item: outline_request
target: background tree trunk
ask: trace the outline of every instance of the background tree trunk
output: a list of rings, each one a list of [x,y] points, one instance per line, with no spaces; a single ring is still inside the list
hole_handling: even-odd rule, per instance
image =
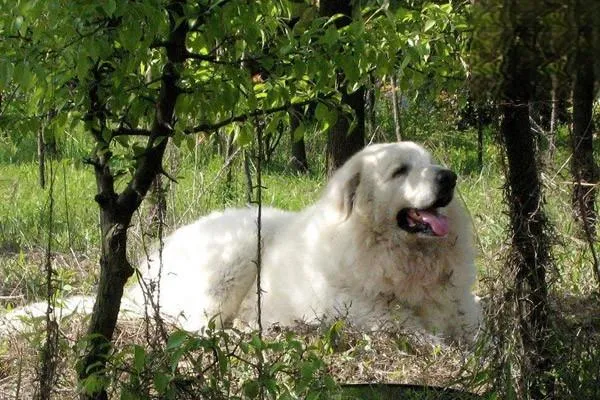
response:
[[[550,336],[548,294],[545,271],[551,266],[551,260],[541,190],[541,186],[535,151],[535,139],[529,125],[529,104],[531,100],[537,62],[536,46],[537,12],[534,4],[523,5],[507,0],[505,4],[513,31],[511,41],[505,51],[503,68],[504,78],[502,89],[503,98],[501,103],[502,121],[500,129],[506,150],[508,168],[507,175],[506,197],[510,208],[511,228],[512,233],[511,266],[516,271],[515,292],[518,308],[520,335],[524,356],[521,374],[526,396],[533,399],[552,398],[553,389],[553,379],[550,374],[552,366],[548,342]]]
[[[475,109],[477,121],[477,167],[480,172],[483,168],[483,164],[484,142],[484,131],[483,114],[482,105],[476,105]]]
[[[336,123],[330,129],[328,133],[327,152],[327,167],[328,175],[330,175],[355,153],[359,151],[364,147],[365,135],[365,89],[361,88],[353,93],[348,93],[347,88],[341,87],[342,95],[341,104],[350,106],[354,112],[356,119],[354,129],[350,130],[350,120],[340,112]],[[348,0],[341,1],[331,0],[324,0],[319,3],[319,11],[321,16],[332,16],[336,14],[341,14],[345,16],[337,19],[335,24],[339,28],[348,25],[352,20],[352,2]],[[343,82],[343,76],[340,72],[338,76],[338,82]]]
[[[376,89],[375,87],[376,83],[374,78],[371,78],[371,86],[365,92],[365,136],[372,140],[378,132],[377,133],[376,118],[376,108],[377,106]]]
[[[166,215],[167,205],[167,200],[166,195],[168,186],[163,183],[162,175],[157,175],[153,181],[148,198],[149,208],[148,225],[148,234],[152,237],[158,237],[159,232],[161,231],[161,227],[164,222],[164,216]]]
[[[392,109],[394,124],[394,130],[397,142],[402,140],[401,119],[400,96],[398,96],[397,78],[394,73],[390,78],[391,91]]]
[[[574,82],[573,89],[573,120],[571,170],[574,181],[572,196],[572,202],[575,218],[581,226],[582,231],[594,238],[596,233],[597,212],[595,208],[596,190],[595,186],[598,182],[597,167],[594,160],[593,141],[594,125],[592,117],[594,97],[594,86],[595,82],[594,63],[596,56],[594,49],[594,35],[593,12],[589,8],[589,4],[580,0],[575,0],[573,10],[578,35],[576,45]]]
[[[100,263],[100,277],[94,306],[88,330],[88,345],[86,353],[79,363],[79,378],[83,387],[92,374],[103,380],[107,361],[118,316],[125,283],[134,271],[127,258],[127,233],[133,213],[137,210],[156,177],[162,170],[162,162],[168,139],[172,135],[173,111],[180,91],[177,85],[181,66],[186,59],[187,53],[185,41],[189,29],[188,22],[184,17],[184,0],[171,0],[167,8],[171,28],[168,39],[164,45],[167,56],[161,79],[161,88],[157,100],[156,112],[144,153],[140,156],[132,179],[124,190],[118,195],[115,191],[114,180],[109,163],[111,154],[106,136],[106,109],[101,93],[101,83],[108,72],[102,71],[100,63],[95,69],[89,92],[90,100],[90,111],[87,119],[97,120],[99,128],[91,128],[97,143],[96,151],[90,162],[94,165],[98,192],[96,199],[101,211],[100,225],[102,238],[102,253]],[[106,388],[102,385],[82,393],[81,398],[87,400],[108,400]]]
[[[361,150],[364,146],[365,142],[365,126],[364,89],[362,88],[351,94],[342,93],[342,104],[347,104],[354,110],[356,119],[354,129],[350,130],[350,120],[345,115],[339,115],[337,121],[330,129],[328,133],[327,152],[327,167],[328,175],[330,175],[354,154]]]
[[[37,140],[38,169],[39,173],[39,183],[41,188],[44,189],[46,185],[46,170],[45,166],[46,156],[44,138],[44,133],[46,122],[44,118],[38,131]]]
[[[309,167],[306,152],[304,136],[296,138],[294,135],[295,130],[300,126],[302,115],[303,115],[301,107],[295,106],[290,110],[289,117],[290,117],[291,153],[290,166],[294,172],[301,173],[306,173],[309,171]]]

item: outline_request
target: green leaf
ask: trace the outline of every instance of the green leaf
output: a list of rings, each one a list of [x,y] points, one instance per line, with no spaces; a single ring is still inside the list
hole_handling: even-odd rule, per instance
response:
[[[160,394],[164,394],[168,388],[171,378],[170,376],[161,372],[159,372],[154,375],[154,386],[158,393]]]
[[[279,385],[276,379],[270,378],[263,380],[263,385],[267,390],[273,397],[273,398],[277,398],[277,395],[279,391]]]
[[[330,25],[326,30],[321,40],[322,43],[328,46],[331,46],[339,40],[339,33],[335,25]]]
[[[306,126],[304,122],[305,121],[301,121],[297,127],[295,129],[292,135],[294,141],[298,141],[304,138],[306,130]]]
[[[184,342],[188,337],[188,336],[187,332],[180,330],[179,330],[171,334],[167,341],[167,344],[166,349],[168,350],[172,350],[182,345]]]
[[[424,32],[426,32],[428,31],[436,25],[436,21],[432,19],[430,19],[426,21],[424,27]]]
[[[102,0],[101,2],[101,6],[104,11],[107,15],[108,16],[112,16],[116,10],[116,0]]]
[[[30,66],[26,64],[19,64],[14,70],[14,79],[17,84],[20,85],[23,90],[28,90],[33,87],[34,83],[34,76],[31,71]]]
[[[144,348],[138,345],[134,345],[134,362],[133,364],[135,371],[140,372],[142,371],[145,365],[146,355]]]
[[[20,32],[21,28],[23,25],[24,20],[23,16],[20,15],[16,17],[13,22],[13,29]]]
[[[319,103],[315,110],[315,117],[319,122],[320,126],[320,130],[323,132],[327,131],[337,120],[337,113],[335,110],[331,110],[323,103]]]
[[[5,90],[8,86],[12,79],[13,78],[14,66],[11,62],[4,58],[0,60],[0,90]]]
[[[318,121],[326,120],[329,112],[328,107],[323,103],[318,103],[315,109],[315,117],[316,117]]]
[[[440,8],[444,13],[449,14],[452,12],[453,7],[451,3],[441,4]]]
[[[244,395],[251,399],[257,398],[259,394],[260,387],[259,383],[253,380],[247,380],[243,385],[243,389]]]
[[[133,51],[137,49],[142,35],[142,27],[139,23],[137,24],[128,24],[126,28],[119,31],[119,41],[126,50]]]
[[[338,60],[341,65],[342,69],[347,80],[352,84],[356,82],[360,79],[360,74],[357,63],[357,59],[353,57],[343,56]]]
[[[80,80],[85,80],[89,73],[89,69],[91,64],[90,60],[86,52],[83,51],[78,54],[76,63],[75,67],[77,76]]]
[[[140,399],[140,395],[138,393],[131,390],[127,388],[123,388],[123,389],[120,396],[120,400],[138,400]]]
[[[255,349],[260,350],[264,349],[264,341],[257,335],[253,335],[251,339],[250,343]]]
[[[100,375],[96,374],[92,374],[83,380],[82,384],[84,393],[88,393],[89,394],[98,392],[105,387],[105,380]]]
[[[236,124],[233,129],[235,137],[235,141],[239,146],[243,147],[248,145],[252,143],[253,135],[252,127],[247,124],[242,124],[240,125]]]

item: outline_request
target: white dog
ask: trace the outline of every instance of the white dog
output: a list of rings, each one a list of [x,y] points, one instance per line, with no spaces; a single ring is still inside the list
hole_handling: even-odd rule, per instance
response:
[[[453,198],[456,176],[452,171],[434,164],[429,153],[414,142],[370,145],[355,155],[333,175],[320,200],[312,206],[296,214],[265,207],[262,217],[262,320],[265,325],[274,323],[291,326],[301,321],[311,323],[343,317],[358,328],[371,329],[398,327],[427,330],[443,336],[458,338],[472,337],[480,321],[480,311],[475,297],[471,292],[475,277],[471,224],[460,202]],[[233,323],[255,325],[257,318],[257,208],[247,208],[214,213],[179,229],[166,239],[161,258],[155,253],[144,274],[146,283],[155,284],[160,274],[160,305],[162,313],[173,318],[186,330],[199,330],[213,316],[225,326]],[[128,295],[140,304],[143,297],[140,289],[134,289]]]

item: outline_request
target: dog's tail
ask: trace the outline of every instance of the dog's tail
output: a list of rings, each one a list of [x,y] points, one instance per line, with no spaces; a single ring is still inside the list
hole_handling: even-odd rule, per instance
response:
[[[21,334],[33,332],[45,319],[48,312],[48,302],[37,302],[20,307],[0,316],[0,337],[15,336]],[[71,296],[56,301],[52,308],[53,318],[58,322],[78,316],[80,317],[92,315],[95,299],[93,296]],[[135,302],[125,297],[122,299],[120,316],[143,315],[143,307],[141,307]]]

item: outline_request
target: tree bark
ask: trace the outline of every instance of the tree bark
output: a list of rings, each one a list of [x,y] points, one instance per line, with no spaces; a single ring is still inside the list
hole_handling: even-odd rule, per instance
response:
[[[45,190],[46,182],[46,172],[45,163],[46,157],[44,138],[44,133],[46,122],[43,118],[37,137],[37,145],[38,161],[39,181],[40,187]]]
[[[394,124],[394,130],[397,142],[402,140],[401,121],[401,111],[399,98],[398,94],[397,79],[395,73],[390,77],[392,104],[392,108]]]
[[[96,151],[91,161],[94,166],[98,191],[96,200],[100,207],[100,225],[102,237],[102,253],[100,261],[100,275],[97,293],[88,331],[88,345],[85,356],[79,362],[79,378],[83,385],[92,374],[103,380],[106,365],[117,320],[125,284],[134,271],[127,257],[127,233],[133,213],[136,211],[157,175],[162,172],[162,161],[168,140],[172,133],[173,112],[177,98],[180,92],[178,88],[179,70],[186,58],[185,39],[189,28],[188,22],[184,17],[183,0],[172,0],[167,7],[171,29],[165,45],[167,60],[163,70],[160,91],[153,123],[144,153],[139,157],[137,166],[132,179],[122,193],[115,193],[114,180],[109,164],[111,153],[109,149],[109,141],[105,140],[107,110],[101,94],[101,83],[105,76],[99,64],[94,72],[89,94],[90,100],[90,112],[87,119],[97,121],[98,128],[91,128],[97,143]],[[82,399],[91,400],[104,400],[109,397],[103,384],[81,394]]]
[[[164,223],[164,216],[166,215],[167,205],[167,200],[166,195],[167,191],[167,187],[163,182],[162,175],[157,175],[153,181],[151,186],[150,193],[148,197],[149,208],[148,223],[147,222],[148,229],[147,233],[152,237],[158,237]]]
[[[559,106],[558,88],[560,84],[559,79],[556,73],[553,73],[551,79],[552,83],[551,96],[552,108],[551,106],[550,127],[550,133],[554,140],[554,136],[558,122]],[[554,150],[554,142],[552,142],[552,150]]]
[[[302,109],[301,107],[296,106],[291,109],[289,114],[290,120],[291,150],[291,155],[290,166],[294,172],[301,173],[308,173],[309,168],[306,151],[304,136],[300,137],[294,137],[294,133],[300,124],[301,123]]]
[[[500,128],[506,151],[508,168],[507,175],[506,198],[510,208],[512,238],[511,263],[516,272],[515,286],[518,305],[520,336],[523,345],[524,359],[521,374],[528,397],[533,399],[552,398],[553,380],[550,374],[552,363],[547,342],[550,336],[549,309],[547,296],[546,269],[551,266],[551,260],[538,166],[535,148],[535,139],[529,125],[529,105],[533,92],[533,83],[537,66],[536,49],[536,15],[535,7],[520,6],[511,0],[506,0],[505,4],[511,19],[513,31],[512,41],[508,43],[504,55],[502,92],[503,96],[501,110],[503,119]]]
[[[233,182],[234,175],[234,171],[231,160],[235,151],[234,135],[230,134],[226,134],[225,143],[224,161],[224,165],[226,169],[226,178],[225,183],[229,193],[231,189]]]
[[[598,172],[594,158],[593,141],[594,125],[592,115],[593,110],[595,77],[594,72],[594,63],[596,56],[594,49],[594,28],[589,7],[580,0],[575,0],[574,14],[578,33],[575,56],[575,69],[573,91],[573,114],[571,170],[574,181],[572,196],[572,204],[576,221],[580,224],[581,230],[593,238],[596,236],[596,228],[597,212],[595,208],[596,192],[596,185],[598,181]]]
[[[375,87],[376,85],[375,78],[371,78],[371,86],[365,90],[365,136],[369,138],[374,138],[377,133],[376,118],[376,114],[377,100],[375,91],[376,91]]]
[[[361,88],[353,93],[348,93],[348,88],[342,86],[344,78],[343,73],[338,73],[338,80],[342,93],[341,103],[350,106],[354,112],[356,117],[354,128],[350,130],[351,124],[347,117],[340,112],[337,121],[330,129],[328,133],[327,152],[327,169],[329,176],[349,158],[364,147],[365,135],[365,89]],[[340,1],[332,0],[324,0],[319,3],[319,12],[321,16],[332,16],[338,14],[344,15],[335,21],[337,27],[340,28],[349,24],[352,20],[352,2],[349,0]]]
[[[482,105],[476,105],[475,109],[477,121],[477,163],[478,169],[480,172],[483,168],[484,139],[483,124]]]
[[[348,105],[354,110],[356,119],[354,128],[350,131],[350,120],[343,115],[339,115],[335,124],[330,129],[328,133],[327,152],[327,166],[328,176],[331,176],[335,170],[342,166],[350,157],[359,151],[364,147],[365,137],[365,127],[364,90],[365,89],[361,88],[352,94],[342,93],[342,104]]]

